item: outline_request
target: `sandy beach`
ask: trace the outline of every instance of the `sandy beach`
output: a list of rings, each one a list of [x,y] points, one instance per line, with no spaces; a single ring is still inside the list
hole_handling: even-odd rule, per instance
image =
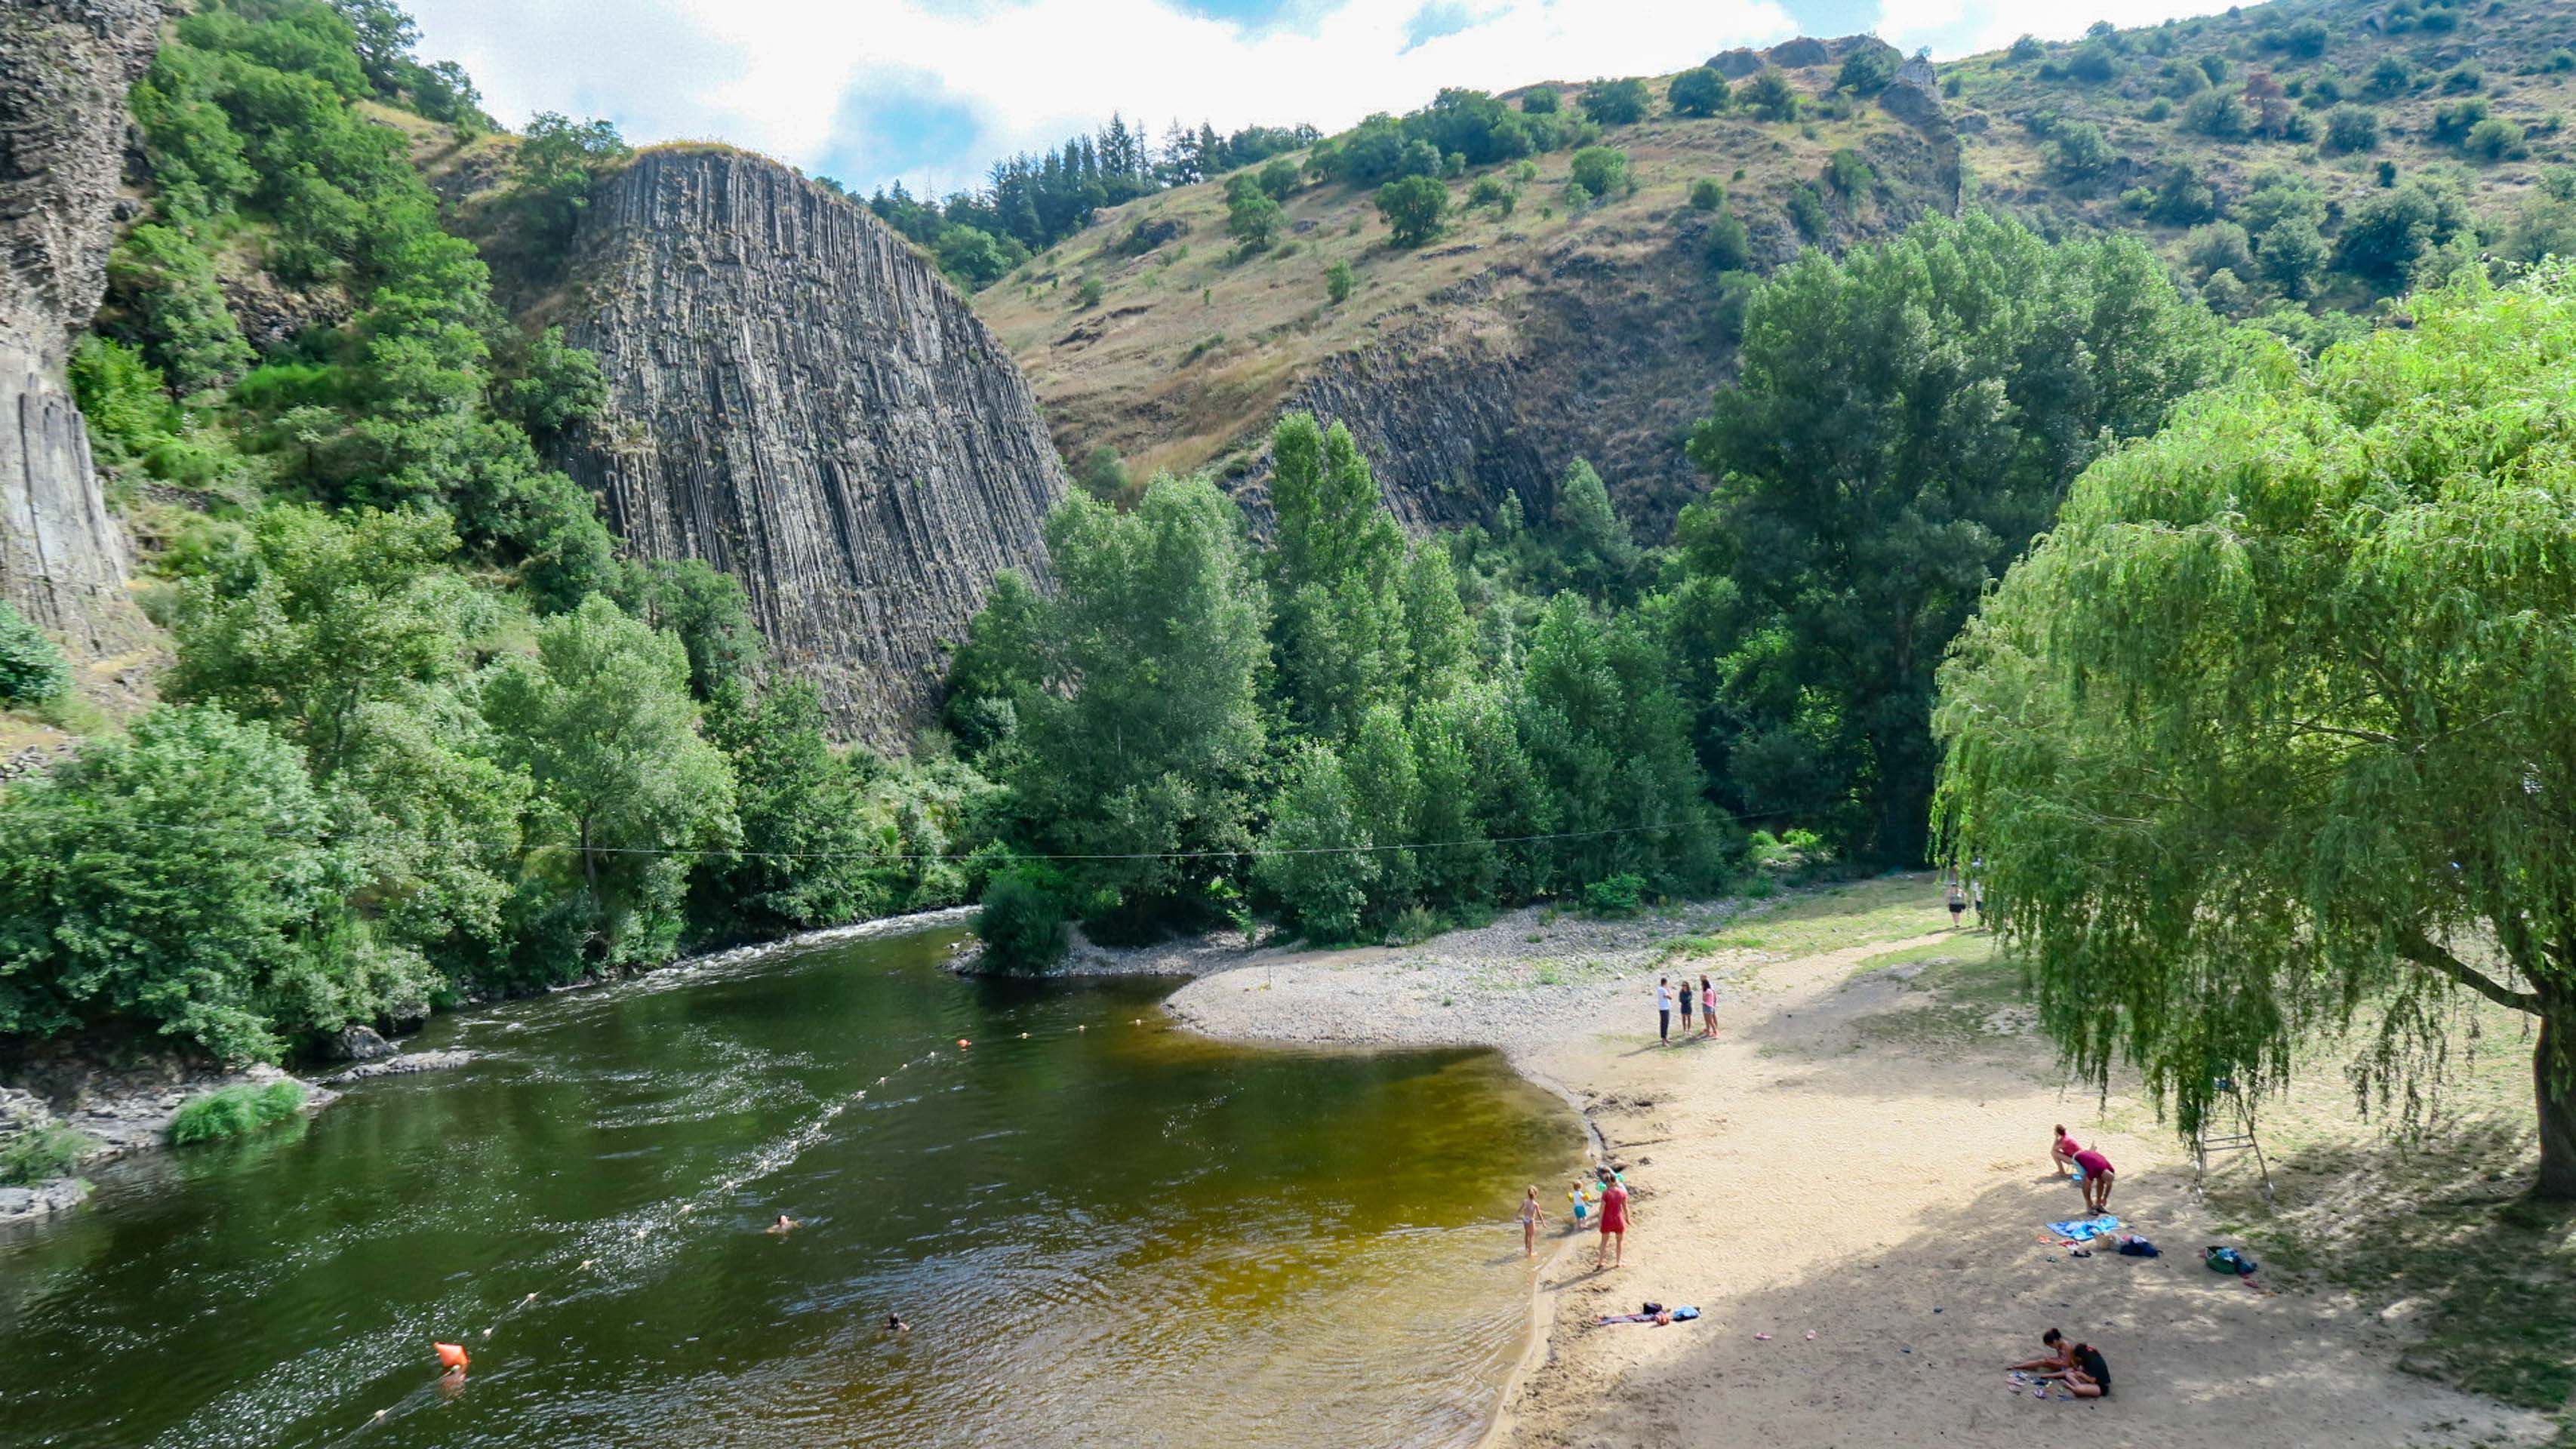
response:
[[[1205,971],[1168,1003],[1183,1024],[1224,1038],[1312,1043],[1489,1045],[1579,1106],[1637,1191],[1625,1267],[1596,1272],[1592,1237],[1566,1232],[1564,1183],[1540,1184],[1554,1254],[1535,1275],[1536,1329],[1530,1354],[1504,1391],[1488,1444],[1550,1446],[2154,1445],[2182,1449],[2258,1446],[2539,1445],[2558,1433],[2549,1417],[2450,1389],[2398,1368],[2410,1320],[2331,1289],[2259,1291],[2203,1267],[2201,1246],[2233,1239],[2197,1191],[2189,1151],[2139,1103],[2064,1084],[2051,1049],[2008,995],[1924,991],[1921,979],[1987,950],[1980,932],[1954,932],[1931,880],[1915,876],[1791,902],[1701,905],[1615,923],[1521,912],[1411,947],[1328,952],[1165,951],[1161,969]],[[2048,1164],[2049,1127],[2062,1121],[2119,1166],[2112,1211],[2167,1251],[2160,1259],[2070,1255],[2041,1224],[2080,1215],[2079,1196]],[[2037,1398],[2004,1374],[2052,1326],[2104,1349],[2116,1392],[2100,1403]],[[1715,979],[1719,1037],[1658,1043],[1653,990],[1658,975]],[[1696,1324],[1596,1326],[1598,1314],[1634,1311],[1643,1300],[1701,1307]]]

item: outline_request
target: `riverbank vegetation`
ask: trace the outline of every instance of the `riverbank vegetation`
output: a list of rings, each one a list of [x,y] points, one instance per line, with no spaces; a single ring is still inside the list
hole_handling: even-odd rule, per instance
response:
[[[307,1094],[303,1084],[291,1078],[282,1078],[259,1084],[242,1083],[217,1089],[188,1101],[173,1115],[166,1133],[171,1144],[184,1145],[244,1135],[290,1118],[303,1109]]]
[[[408,57],[408,21],[376,0],[237,0],[182,17],[132,95],[155,194],[110,258],[109,301],[71,368],[100,462],[155,553],[150,608],[173,642],[157,705],[0,801],[0,1035],[25,1039],[131,1023],[230,1061],[271,1059],[353,1022],[412,1016],[467,995],[537,989],[596,971],[657,963],[681,949],[963,899],[980,881],[948,860],[992,789],[955,764],[897,765],[831,746],[810,686],[772,677],[736,582],[701,565],[624,561],[589,495],[540,459],[547,438],[601,405],[598,367],[554,332],[524,333],[493,301],[490,271],[473,243],[449,233],[392,117],[456,124],[473,100],[456,75]],[[538,231],[585,192],[590,168],[619,151],[612,130],[548,123],[530,148],[510,203]],[[254,348],[218,272],[274,288],[289,321]],[[58,665],[0,629],[13,699],[57,694]]]

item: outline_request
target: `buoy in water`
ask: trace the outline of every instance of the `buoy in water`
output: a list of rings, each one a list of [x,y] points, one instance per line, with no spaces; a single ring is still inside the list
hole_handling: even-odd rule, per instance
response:
[[[438,1360],[444,1370],[462,1370],[469,1365],[470,1359],[464,1347],[454,1343],[434,1342],[433,1346]]]

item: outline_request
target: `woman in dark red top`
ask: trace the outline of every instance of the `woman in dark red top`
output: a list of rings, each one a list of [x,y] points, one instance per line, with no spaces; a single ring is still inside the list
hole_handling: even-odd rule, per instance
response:
[[[2083,1187],[2089,1211],[2097,1215],[2107,1211],[2107,1201],[2114,1183],[2115,1172],[2107,1158],[2096,1149],[2089,1148],[2075,1153],[2073,1161],[2084,1173]]]
[[[1600,1253],[1596,1258],[1596,1268],[1621,1266],[1624,1256],[1624,1235],[1627,1229],[1628,1191],[1615,1175],[1603,1172],[1604,1190],[1601,1205],[1600,1234]],[[1603,1257],[1610,1258],[1606,1264],[1599,1261]]]

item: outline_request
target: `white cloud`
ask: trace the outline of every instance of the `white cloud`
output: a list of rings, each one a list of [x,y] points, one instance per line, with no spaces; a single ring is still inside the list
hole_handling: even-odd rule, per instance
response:
[[[974,111],[986,156],[1050,144],[1119,110],[1159,128],[1173,117],[1231,127],[1308,121],[1332,130],[1375,110],[1408,110],[1447,84],[1499,89],[1538,80],[1671,72],[1731,45],[1768,43],[1796,30],[1777,0],[1501,0],[1474,26],[1407,46],[1420,0],[1362,0],[1256,31],[1186,13],[1158,0],[1030,0],[1016,4],[958,4],[956,0],[655,0],[608,9],[593,0],[415,0],[425,58],[457,58],[483,87],[487,108],[514,126],[539,109],[613,117],[634,141],[715,136],[814,169],[865,138],[836,133],[854,87],[924,87]],[[836,163],[845,180],[861,187],[902,174],[922,179],[910,156],[845,154]],[[973,170],[931,178],[942,185],[972,182]]]
[[[1877,33],[1907,53],[1928,44],[1937,58],[1945,59],[2000,49],[2027,32],[2047,41],[2079,37],[2090,24],[2102,20],[2126,28],[2159,24],[2167,18],[2214,13],[2226,7],[2226,0],[2096,0],[2086,6],[2070,6],[2059,0],[1883,0]]]

